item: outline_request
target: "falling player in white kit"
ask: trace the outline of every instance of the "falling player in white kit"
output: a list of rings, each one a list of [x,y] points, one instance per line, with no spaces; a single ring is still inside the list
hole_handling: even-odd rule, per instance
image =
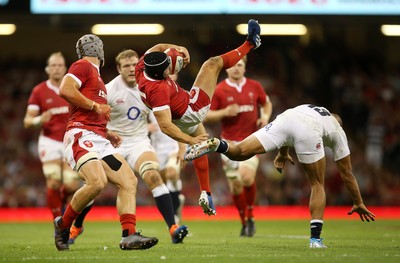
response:
[[[326,203],[326,197],[324,187],[324,182],[326,166],[325,151],[324,146],[331,149],[339,172],[345,185],[349,192],[354,203],[348,214],[358,213],[362,221],[374,221],[375,215],[366,208],[363,202],[356,178],[352,172],[352,168],[349,149],[346,135],[341,126],[341,120],[339,116],[329,112],[326,108],[308,104],[304,104],[288,110],[277,116],[275,120],[252,134],[236,145],[214,138],[192,146],[188,149],[185,159],[191,160],[207,153],[215,151],[222,153],[232,160],[242,161],[252,157],[256,154],[260,154],[280,149],[274,161],[275,166],[280,172],[284,167],[286,161],[294,162],[289,153],[289,147],[294,147],[298,160],[302,165],[311,187],[309,206],[311,216],[310,229],[311,234],[309,248],[326,248],[320,237],[323,224],[323,216]]]
[[[185,225],[177,226],[175,219],[173,205],[170,193],[159,172],[159,162],[148,135],[148,121],[150,110],[141,100],[135,77],[135,67],[139,60],[139,55],[134,51],[129,49],[121,52],[116,56],[116,62],[119,75],[106,85],[108,97],[107,99],[108,103],[111,107],[110,121],[107,126],[108,130],[117,132],[122,139],[121,145],[115,149],[126,159],[133,171],[140,176],[151,191],[156,203],[158,209],[162,215],[168,227],[173,243],[181,243],[188,233],[188,229]]]

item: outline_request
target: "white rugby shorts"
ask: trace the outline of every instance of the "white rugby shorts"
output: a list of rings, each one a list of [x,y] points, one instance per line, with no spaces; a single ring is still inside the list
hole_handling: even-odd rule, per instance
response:
[[[65,156],[64,145],[62,141],[58,141],[42,135],[40,135],[38,139],[38,152],[41,163],[55,160],[64,159]]]
[[[292,111],[287,111],[280,115],[273,121],[264,127],[255,132],[254,134],[263,146],[266,152],[268,152],[284,146],[294,147],[298,158],[299,162],[307,164],[316,162],[324,157],[325,153],[322,135],[322,126],[317,119]]]
[[[76,165],[81,157],[90,152],[92,153],[96,153],[99,159],[102,159],[103,157],[117,153],[116,149],[114,148],[109,140],[91,131],[83,129],[74,128],[66,132],[64,139],[64,145],[67,161],[72,169],[77,169]]]
[[[189,104],[185,112],[181,118],[172,120],[173,123],[183,132],[187,134],[192,134],[197,130],[198,124],[202,122],[205,118],[210,108],[210,99],[204,91],[197,87],[192,87],[191,92],[190,90],[191,98]]]
[[[154,149],[149,138],[139,137],[122,137],[123,140],[121,144],[117,149],[116,147],[116,151],[121,154],[128,163],[132,170],[134,170],[134,167],[139,157],[145,152],[151,152],[155,153]]]

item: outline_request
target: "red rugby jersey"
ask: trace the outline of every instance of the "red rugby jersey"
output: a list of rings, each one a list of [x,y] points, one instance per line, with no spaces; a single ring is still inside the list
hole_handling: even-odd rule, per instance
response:
[[[74,76],[81,81],[81,86],[79,90],[84,96],[100,104],[107,104],[107,91],[104,83],[100,75],[99,70],[96,66],[87,60],[81,59],[72,64],[67,73]],[[106,138],[106,126],[108,121],[104,115],[100,115],[93,110],[89,110],[70,104],[70,118],[68,124],[67,130],[74,128],[79,128],[92,131]]]
[[[45,136],[58,141],[63,141],[64,134],[66,130],[69,115],[68,106],[68,102],[59,96],[59,89],[53,85],[49,80],[40,83],[34,87],[28,100],[28,105],[36,105],[39,109],[39,113],[41,114],[46,111],[50,111],[52,115],[51,119],[46,123],[42,125],[42,134]]]
[[[217,87],[211,102],[211,106],[210,110],[217,110],[222,109],[232,104],[238,104],[240,108],[238,116],[232,117],[224,117],[221,122],[222,127],[221,137],[228,140],[237,141],[243,140],[258,129],[256,122],[259,117],[260,112],[259,110],[260,106],[266,104],[267,96],[261,84],[257,81],[247,78],[245,78],[241,84],[236,86],[235,84],[226,79],[218,83]]]
[[[175,82],[171,78],[160,80],[155,80],[147,77],[144,73],[144,67],[145,67],[143,57],[142,57],[136,67],[135,71],[135,75],[141,95],[142,101],[150,108],[154,111],[156,111],[159,109],[163,109],[167,106],[169,106],[172,115],[172,119],[180,119],[185,112],[189,104],[190,96],[188,92],[182,88]]]

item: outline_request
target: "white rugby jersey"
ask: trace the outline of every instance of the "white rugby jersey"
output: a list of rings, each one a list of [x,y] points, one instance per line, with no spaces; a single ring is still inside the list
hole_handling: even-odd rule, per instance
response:
[[[348,144],[346,135],[344,131],[340,125],[326,108],[309,104],[303,104],[305,105],[300,105],[292,109],[294,111],[302,113],[302,114],[316,118],[320,124],[322,128],[317,129],[322,133],[323,145],[330,148],[334,151],[334,155],[340,155],[349,154]],[[315,129],[315,127],[308,127],[311,128]]]
[[[148,137],[148,117],[151,110],[142,102],[137,85],[133,88],[131,88],[125,83],[120,75],[119,75],[106,85],[108,99],[108,103],[111,108],[111,119],[107,126],[108,130],[116,131],[121,137]]]
[[[325,140],[331,141],[330,134],[339,130],[341,130],[340,125],[335,121],[331,115],[331,114],[326,108],[309,104],[302,104],[292,109],[305,115],[313,117],[319,120],[319,123],[323,126],[322,135],[325,143]],[[329,145],[324,144],[328,147]]]

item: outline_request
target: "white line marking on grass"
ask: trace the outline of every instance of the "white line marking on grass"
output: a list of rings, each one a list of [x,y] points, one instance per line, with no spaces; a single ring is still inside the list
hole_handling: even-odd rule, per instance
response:
[[[291,239],[308,239],[309,237],[310,236],[300,235],[265,235],[266,237],[270,238],[274,238]]]

